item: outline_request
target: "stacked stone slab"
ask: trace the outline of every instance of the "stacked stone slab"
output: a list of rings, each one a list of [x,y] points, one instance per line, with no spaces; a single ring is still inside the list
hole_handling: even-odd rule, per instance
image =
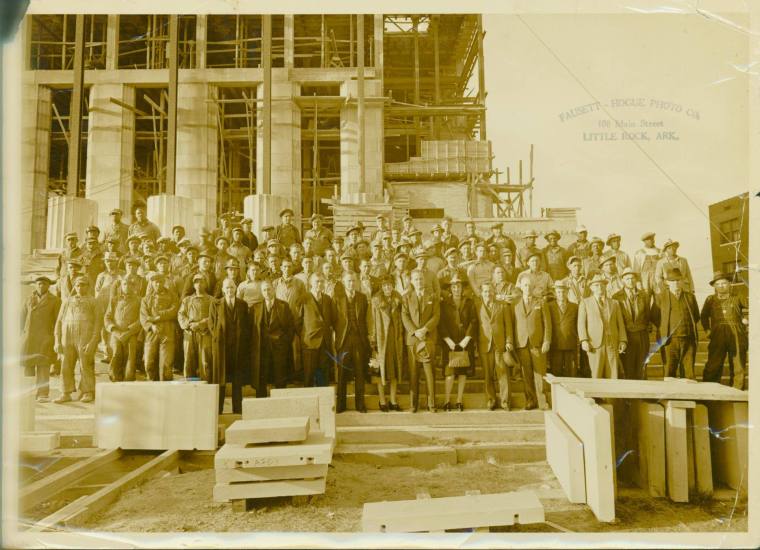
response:
[[[259,498],[321,494],[325,492],[328,467],[332,459],[335,443],[334,388],[304,388],[296,390],[281,390],[270,398],[251,398],[243,400],[242,420],[232,423],[225,433],[225,444],[215,455],[216,482],[213,494],[216,502],[243,502]]]

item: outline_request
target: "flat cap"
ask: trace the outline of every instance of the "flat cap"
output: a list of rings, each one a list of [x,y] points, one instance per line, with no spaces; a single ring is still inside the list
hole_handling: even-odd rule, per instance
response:
[[[157,264],[160,262],[164,262],[169,263],[169,258],[166,256],[164,255],[160,255],[154,258],[154,263]]]
[[[65,239],[68,239],[73,238],[78,239],[78,236],[76,232],[70,232],[65,235]]]
[[[86,233],[95,233],[99,234],[100,232],[100,230],[98,226],[92,225],[90,226],[88,226],[86,230]]]
[[[294,215],[294,211],[290,208],[286,208],[281,211],[280,210],[279,216],[281,217],[287,214]]]
[[[582,263],[582,261],[580,257],[573,255],[568,258],[566,262],[566,266],[569,267],[571,264],[575,262]]]
[[[128,237],[127,242],[131,242],[135,241],[140,242],[140,237],[136,235],[133,235]]]
[[[261,231],[267,232],[274,231],[274,226],[270,225],[269,225],[262,227]]]
[[[141,262],[140,258],[136,256],[132,255],[129,256],[125,258],[125,263],[128,264],[135,264],[139,265]]]
[[[551,230],[544,235],[544,237],[547,241],[550,236],[555,236],[558,240],[562,238],[561,237],[560,233],[556,230]]]
[[[200,280],[205,280],[205,278],[202,274],[198,273],[196,273],[193,277],[192,279],[193,283]]]
[[[47,276],[41,275],[36,276],[33,281],[35,283],[41,282],[45,282],[50,285],[53,284],[52,280],[47,277]]]
[[[172,228],[172,232],[176,229],[182,229],[184,231],[185,229],[183,225],[174,225]]]
[[[229,258],[225,264],[225,269],[230,268],[240,268],[238,260],[234,258]]]
[[[123,215],[123,211],[119,208],[113,208],[109,213],[109,215]]]
[[[444,253],[444,257],[448,257],[454,254],[457,254],[458,250],[454,247],[449,247]]]
[[[104,261],[108,262],[109,261],[118,261],[119,259],[119,255],[115,252],[106,252],[104,255]]]
[[[529,230],[524,236],[524,238],[537,238],[538,236],[535,230]]]
[[[608,245],[610,245],[611,242],[615,240],[620,240],[621,238],[620,234],[612,233],[608,235],[606,243]]]
[[[649,239],[653,239],[655,237],[655,233],[653,232],[646,232],[642,234],[641,239],[643,241],[645,241]]]

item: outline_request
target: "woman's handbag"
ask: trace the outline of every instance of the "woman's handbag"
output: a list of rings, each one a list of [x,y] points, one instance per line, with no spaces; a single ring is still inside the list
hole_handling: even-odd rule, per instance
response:
[[[450,351],[449,356],[448,367],[455,368],[466,367],[470,367],[470,362],[469,353],[466,351]]]

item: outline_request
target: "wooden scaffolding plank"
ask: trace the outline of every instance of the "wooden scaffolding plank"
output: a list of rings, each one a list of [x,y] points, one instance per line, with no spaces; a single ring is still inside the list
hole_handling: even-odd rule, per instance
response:
[[[227,502],[233,500],[290,496],[324,494],[326,487],[326,477],[314,479],[295,479],[246,483],[224,484],[217,483],[213,490],[213,499],[217,502]]]
[[[142,466],[124,476],[95,493],[79,499],[62,508],[53,514],[43,519],[32,527],[28,531],[37,532],[53,528],[58,525],[69,526],[81,523],[116,500],[122,492],[143,483],[159,472],[175,468],[179,458],[179,450],[168,450]]]
[[[713,483],[712,462],[710,448],[710,427],[708,421],[708,411],[706,405],[698,403],[692,412],[692,433],[694,444],[694,457],[696,473],[696,489],[697,493],[703,496],[711,496],[713,492]]]
[[[637,401],[634,408],[638,430],[638,473],[637,484],[643,489],[647,490],[652,497],[666,497],[665,454],[665,411],[661,404],[642,401]]]
[[[586,501],[599,521],[610,522],[615,519],[615,500],[612,419],[608,411],[590,400],[571,393],[560,384],[552,384],[552,399],[555,406],[555,410],[582,442],[584,449],[584,464],[586,483]]]
[[[689,488],[689,480],[687,430],[687,411],[689,407],[682,406],[685,402],[695,407],[695,402],[664,401],[666,423],[665,430],[666,452],[666,466],[668,495],[670,499],[676,502],[688,502]]]
[[[251,468],[219,469],[215,469],[215,479],[217,483],[233,483],[266,481],[270,481],[290,479],[305,479],[327,477],[329,464],[302,464],[304,465],[290,466],[262,467]]]
[[[83,477],[90,474],[93,470],[122,456],[123,451],[119,449],[109,449],[69,466],[31,484],[19,490],[19,506],[21,510],[33,507],[58,492],[63,490]]]
[[[546,451],[547,460],[570,502],[575,503],[586,503],[586,496],[583,449],[583,444],[562,419],[555,413],[548,410],[545,415]]]

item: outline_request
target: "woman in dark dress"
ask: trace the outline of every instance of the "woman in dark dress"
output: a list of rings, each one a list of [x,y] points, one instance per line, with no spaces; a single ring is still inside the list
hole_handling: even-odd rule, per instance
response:
[[[368,314],[368,325],[369,339],[373,354],[372,362],[377,368],[379,372],[373,376],[378,386],[379,404],[380,410],[384,412],[391,410],[399,411],[401,407],[397,403],[397,384],[399,380],[404,350],[404,336],[401,316],[402,298],[394,288],[394,281],[392,277],[387,275],[381,279],[380,289],[372,298]],[[384,388],[386,384],[390,386],[390,405],[386,404]]]
[[[456,274],[450,279],[448,291],[442,298],[441,305],[441,315],[439,325],[439,334],[442,340],[442,362],[445,378],[445,403],[443,408],[447,411],[451,410],[450,396],[456,376],[458,381],[456,409],[463,410],[463,396],[466,378],[474,372],[474,353],[478,331],[476,310],[472,297],[463,293],[466,281]]]

